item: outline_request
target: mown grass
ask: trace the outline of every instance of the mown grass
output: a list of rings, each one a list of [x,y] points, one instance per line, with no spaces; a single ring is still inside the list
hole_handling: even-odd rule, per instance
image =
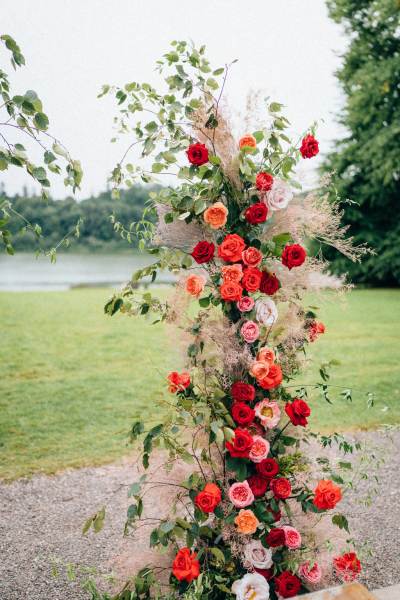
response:
[[[124,316],[106,317],[101,311],[109,291],[98,289],[40,293],[0,293],[1,330],[0,359],[0,477],[13,478],[39,472],[51,473],[61,468],[100,464],[118,458],[127,452],[127,432],[132,421],[140,414],[147,421],[157,420],[165,393],[165,373],[179,365],[181,360],[172,331],[159,324],[153,326],[143,318],[134,319]],[[331,388],[333,407],[316,396],[312,389],[313,425],[331,430],[374,427],[381,423],[400,423],[400,372],[399,368],[400,290],[359,290],[349,294],[345,308],[331,295],[320,314],[327,326],[327,334],[309,348],[316,365],[334,358],[342,363],[332,369],[332,384],[356,389],[350,405],[339,398],[340,388]],[[378,401],[374,408],[367,410],[366,391],[374,391]],[[317,378],[317,366],[298,381],[310,384]]]

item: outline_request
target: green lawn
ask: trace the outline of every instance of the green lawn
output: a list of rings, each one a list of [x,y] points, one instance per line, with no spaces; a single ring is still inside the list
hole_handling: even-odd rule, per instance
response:
[[[53,472],[60,468],[103,463],[121,456],[127,451],[126,434],[132,421],[138,414],[147,419],[155,419],[165,391],[165,374],[180,363],[179,354],[170,331],[160,324],[153,326],[143,318],[133,319],[125,316],[105,317],[101,309],[110,292],[106,290],[77,290],[68,292],[26,293],[0,293],[1,333],[0,356],[0,477],[12,478],[37,472]],[[313,424],[330,430],[373,426],[383,423],[400,423],[400,357],[398,340],[400,332],[400,290],[361,290],[350,293],[345,309],[336,299],[329,298],[320,315],[327,327],[327,333],[311,346],[311,353],[318,363],[335,358],[342,362],[332,370],[332,384],[357,387],[351,406],[338,398],[339,388],[332,392],[333,407],[319,399],[313,400]],[[375,408],[367,410],[365,392],[374,391],[378,401]],[[301,381],[309,384],[316,378],[308,373]]]

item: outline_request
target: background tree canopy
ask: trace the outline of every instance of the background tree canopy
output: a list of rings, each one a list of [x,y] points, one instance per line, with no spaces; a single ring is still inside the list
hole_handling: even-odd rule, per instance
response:
[[[74,238],[70,247],[72,251],[85,249],[93,251],[130,249],[126,240],[131,223],[136,224],[141,218],[144,206],[149,194],[150,186],[135,186],[121,193],[120,200],[111,199],[111,192],[106,191],[95,197],[90,197],[79,202],[70,197],[63,200],[48,199],[44,201],[41,197],[30,197],[26,191],[19,195],[9,198],[14,209],[28,221],[39,226],[41,231],[40,244],[43,250],[49,250],[58,245],[66,235],[69,240],[71,231],[75,228],[77,222],[81,222],[79,229],[79,238]],[[8,226],[13,236],[13,244],[16,250],[37,250],[38,242],[34,234],[29,230],[18,236],[21,229],[21,222],[18,217],[10,221]],[[131,247],[137,247],[137,239],[132,225]],[[4,199],[7,197],[4,193],[0,196]],[[68,244],[61,244],[64,250]]]
[[[400,281],[400,222],[398,216],[400,193],[400,154],[399,149],[400,125],[400,4],[397,0],[327,0],[331,18],[344,26],[349,42],[343,57],[343,63],[337,75],[347,100],[339,120],[349,133],[341,140],[337,142],[335,151],[330,154],[324,166],[324,170],[337,172],[337,186],[340,196],[344,199],[349,198],[357,203],[346,207],[344,222],[350,226],[350,232],[359,243],[365,242],[376,251],[376,255],[369,256],[360,264],[353,264],[338,255],[334,256],[334,269],[339,272],[348,272],[353,281],[381,285],[398,285]]]

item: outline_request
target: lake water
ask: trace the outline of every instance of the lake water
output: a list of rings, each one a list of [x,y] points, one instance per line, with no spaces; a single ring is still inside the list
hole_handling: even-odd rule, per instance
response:
[[[0,291],[47,291],[64,290],[79,286],[105,286],[116,287],[130,280],[133,272],[152,262],[156,259],[147,255],[135,254],[112,254],[108,255],[96,254],[57,254],[57,263],[51,264],[50,259],[42,256],[36,258],[33,254],[17,252],[13,257],[0,253]],[[159,275],[158,282],[168,282],[173,279],[169,273]]]

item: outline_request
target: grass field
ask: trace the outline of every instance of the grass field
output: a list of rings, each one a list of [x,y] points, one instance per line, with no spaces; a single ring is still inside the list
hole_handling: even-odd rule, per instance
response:
[[[123,316],[105,317],[101,309],[110,292],[98,289],[40,293],[0,293],[1,334],[0,355],[0,477],[12,478],[39,472],[50,473],[62,468],[98,464],[117,458],[127,452],[126,435],[131,423],[138,414],[147,419],[157,418],[157,408],[165,391],[165,374],[181,362],[175,341],[161,324],[153,326],[143,318],[134,319]],[[333,407],[320,398],[313,401],[313,425],[331,430],[372,427],[384,423],[400,423],[400,355],[398,342],[400,331],[400,290],[358,290],[350,294],[344,307],[331,296],[320,314],[327,327],[327,334],[309,348],[318,365],[333,358],[340,360],[341,365],[333,368],[331,382],[336,385],[355,388],[353,403],[349,404],[339,398],[340,388],[332,388]],[[367,410],[366,391],[376,392],[377,406]],[[302,384],[315,381],[315,368],[301,379]]]

